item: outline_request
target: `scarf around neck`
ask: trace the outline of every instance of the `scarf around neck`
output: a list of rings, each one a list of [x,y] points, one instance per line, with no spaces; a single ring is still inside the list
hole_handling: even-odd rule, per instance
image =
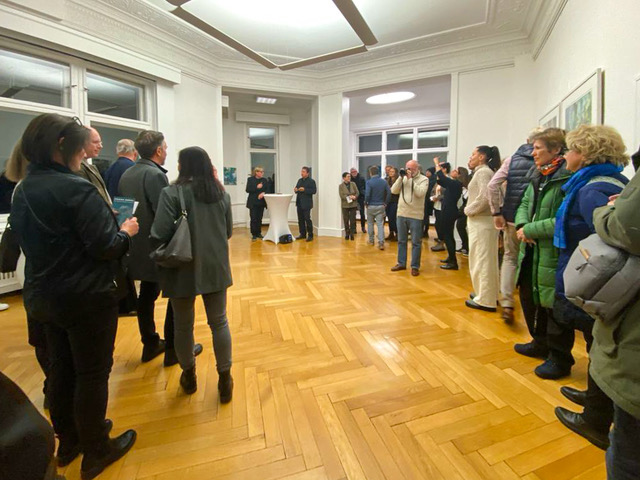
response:
[[[544,176],[548,176],[551,175],[560,168],[564,160],[564,156],[559,156],[554,159],[548,164],[542,166],[538,168],[539,172]]]
[[[599,176],[612,176],[623,171],[622,166],[617,166],[610,163],[594,164],[580,169],[561,187],[565,195],[563,201],[556,214],[556,220],[553,244],[558,248],[567,248],[566,237],[567,222],[570,210],[578,192],[593,178]]]

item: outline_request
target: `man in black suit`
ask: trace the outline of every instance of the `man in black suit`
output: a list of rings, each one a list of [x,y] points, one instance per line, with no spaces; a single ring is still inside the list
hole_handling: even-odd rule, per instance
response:
[[[442,239],[446,246],[448,254],[447,258],[441,261],[442,265],[439,267],[446,270],[458,270],[456,254],[456,246],[454,234],[454,229],[459,210],[458,202],[462,194],[462,183],[455,179],[449,176],[451,168],[449,163],[439,163],[439,157],[434,157],[434,163],[437,182],[444,190],[443,198],[441,202],[441,214],[440,218],[441,224]]]
[[[264,171],[262,167],[255,167],[253,171],[253,175],[247,179],[246,192],[249,193],[247,200],[246,206],[250,211],[250,228],[252,236],[252,242],[258,238],[262,239],[261,228],[263,215],[266,205],[266,201],[264,195],[269,192],[270,186],[268,179],[263,179]]]
[[[295,239],[305,239],[309,242],[313,240],[313,226],[311,218],[311,210],[313,207],[313,196],[317,191],[315,181],[309,177],[310,168],[305,166],[301,171],[301,177],[295,186],[294,191],[297,195],[296,202],[298,220],[300,235]]]
[[[366,182],[364,177],[360,175],[357,169],[351,167],[350,171],[351,181],[355,183],[357,187],[359,192],[358,200],[358,207],[360,214],[360,218],[362,234],[367,232],[365,227],[366,223],[365,212],[365,198]]]

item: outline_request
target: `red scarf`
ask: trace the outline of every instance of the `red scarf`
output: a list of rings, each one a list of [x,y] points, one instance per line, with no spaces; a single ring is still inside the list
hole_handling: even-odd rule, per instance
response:
[[[557,171],[564,161],[564,157],[560,156],[554,159],[548,164],[538,167],[538,169],[543,176],[551,175]]]

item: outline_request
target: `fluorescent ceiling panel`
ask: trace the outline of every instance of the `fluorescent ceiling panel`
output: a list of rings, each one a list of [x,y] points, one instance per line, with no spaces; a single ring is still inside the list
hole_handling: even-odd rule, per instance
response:
[[[270,54],[288,58],[294,61],[323,55],[338,51],[360,46],[362,42],[334,2],[330,0],[191,0],[183,4],[181,8],[222,32],[252,50],[261,54]]]

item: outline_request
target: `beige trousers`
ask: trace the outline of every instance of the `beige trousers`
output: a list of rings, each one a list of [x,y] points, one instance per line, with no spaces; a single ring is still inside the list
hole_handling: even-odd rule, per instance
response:
[[[468,217],[467,225],[469,237],[469,267],[473,288],[476,295],[474,301],[481,306],[495,308],[497,304],[499,285],[498,250],[498,240],[499,232],[495,228],[491,216]]]
[[[509,223],[504,231],[504,253],[500,279],[500,304],[503,308],[506,307],[514,308],[514,293],[516,281],[517,262],[519,253],[520,242],[517,238],[515,225]]]

